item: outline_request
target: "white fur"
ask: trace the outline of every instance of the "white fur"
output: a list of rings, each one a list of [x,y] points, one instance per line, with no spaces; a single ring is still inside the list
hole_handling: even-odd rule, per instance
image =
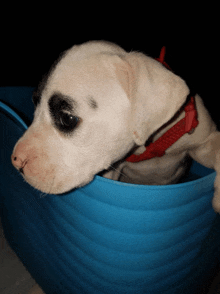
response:
[[[36,110],[33,123],[23,136],[17,143],[14,150],[14,155],[28,162],[24,168],[25,178],[30,184],[44,192],[49,193],[61,193],[76,187],[82,186],[91,181],[96,174],[104,169],[108,169],[111,164],[119,159],[130,150],[134,143],[127,127],[130,117],[130,103],[125,93],[117,79],[113,71],[112,62],[113,56],[102,54],[89,54],[90,48],[87,44],[81,47],[83,52],[88,46],[87,53],[88,58],[82,58],[78,47],[73,47],[63,59],[49,78],[47,86],[43,92],[41,104]],[[47,103],[51,95],[57,91],[74,98],[78,103],[78,115],[82,121],[78,129],[74,132],[73,136],[66,137],[61,134],[52,126],[52,122]],[[91,110],[85,100],[92,95],[99,105],[97,111]],[[111,50],[111,45],[103,45],[98,43],[101,50]]]

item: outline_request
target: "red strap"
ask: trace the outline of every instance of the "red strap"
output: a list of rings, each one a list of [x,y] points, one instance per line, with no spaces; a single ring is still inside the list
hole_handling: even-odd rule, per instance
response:
[[[195,98],[192,96],[189,102],[184,109],[185,113],[185,117],[180,121],[176,124],[157,140],[153,143],[146,147],[146,151],[139,155],[132,154],[131,156],[126,159],[126,161],[131,162],[138,162],[150,159],[156,157],[162,157],[165,153],[166,150],[170,147],[186,133],[192,133],[199,123],[197,119],[197,112],[195,106]],[[164,60],[165,54],[165,47],[163,47],[160,54],[160,57],[156,59],[168,68],[171,68],[166,64]]]
[[[191,96],[191,99],[184,109],[185,113],[186,111],[185,117],[176,124],[157,140],[153,143],[146,147],[146,151],[143,153],[139,155],[132,154],[131,156],[126,159],[126,161],[131,162],[138,162],[151,159],[151,158],[158,157],[162,157],[165,153],[166,150],[170,147],[177,141],[185,134],[187,133],[191,133],[197,126],[199,122],[198,123],[197,116],[197,112],[195,106],[195,98]]]
[[[165,58],[166,48],[164,45],[161,50],[159,58],[154,58],[161,63],[166,67],[171,70],[171,69],[168,64],[164,61]]]

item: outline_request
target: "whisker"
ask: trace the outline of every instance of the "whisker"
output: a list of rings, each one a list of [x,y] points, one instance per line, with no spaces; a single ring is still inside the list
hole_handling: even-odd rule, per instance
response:
[[[40,197],[41,199],[46,197],[47,195],[47,193],[43,192],[41,192]]]
[[[35,191],[36,190],[39,194],[40,191],[40,199],[46,197],[47,195],[47,193],[43,192],[39,189],[40,187],[40,185],[36,185],[36,187],[33,187]]]
[[[129,177],[118,169],[116,168],[112,165],[110,165],[111,168],[121,175],[125,177],[129,180],[131,180]]]

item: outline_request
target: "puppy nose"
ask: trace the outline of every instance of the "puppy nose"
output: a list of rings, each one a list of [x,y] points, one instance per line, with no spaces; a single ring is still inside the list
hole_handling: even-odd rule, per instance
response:
[[[18,156],[20,155],[12,154],[11,159],[13,166],[23,174],[24,174],[24,173],[23,169],[27,162],[26,160],[22,160],[21,157]]]

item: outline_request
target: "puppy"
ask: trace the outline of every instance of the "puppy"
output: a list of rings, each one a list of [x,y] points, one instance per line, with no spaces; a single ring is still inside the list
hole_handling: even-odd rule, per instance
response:
[[[34,187],[46,193],[59,194],[87,184],[92,181],[95,175],[103,171],[103,176],[110,179],[138,184],[161,185],[177,183],[188,169],[187,160],[190,157],[206,167],[215,169],[217,173],[213,205],[216,211],[220,211],[220,135],[201,99],[198,95],[191,97],[189,88],[183,80],[159,62],[141,53],[135,52],[128,53],[117,45],[105,42],[93,41],[72,48],[65,52],[52,68],[49,74],[40,85],[33,97],[33,101],[36,108],[33,123],[16,144],[12,156],[12,163],[21,173],[27,182]],[[193,119],[197,122],[194,129],[189,128],[179,139],[160,154],[156,151],[156,156],[137,162],[136,159],[149,149],[150,144],[156,141],[186,116],[186,129],[192,126]],[[188,106],[192,114],[190,106],[194,107],[194,118],[183,110]],[[132,153],[135,160],[124,160]],[[194,99],[194,106],[190,105],[190,99]]]

